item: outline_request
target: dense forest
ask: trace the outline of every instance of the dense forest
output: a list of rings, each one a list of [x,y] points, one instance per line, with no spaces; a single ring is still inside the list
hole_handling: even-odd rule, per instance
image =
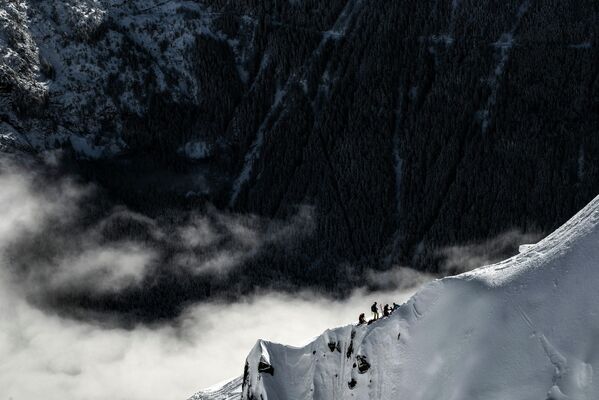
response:
[[[112,228],[102,232],[110,240],[132,236],[163,249],[150,283],[106,298],[54,294],[56,302],[156,318],[155,308],[163,309],[162,318],[174,314],[184,303],[214,296],[235,296],[261,288],[292,289],[305,286],[342,295],[363,281],[364,272],[404,265],[432,272],[443,271],[447,247],[488,241],[510,230],[537,236],[556,228],[597,194],[599,187],[599,12],[597,0],[521,0],[504,2],[464,0],[347,0],[139,1],[75,0],[56,2],[14,0],[0,6],[0,149],[13,153],[38,154],[49,149],[62,149],[66,156],[61,171],[99,185],[101,194],[87,218],[91,221],[104,220],[117,203],[160,224],[165,236],[151,236],[148,227],[133,217],[110,218]],[[198,214],[223,233],[219,249],[243,249],[238,266],[226,274],[188,274],[175,269],[183,244],[164,239]],[[229,223],[233,219],[262,238],[259,250],[239,241]],[[201,246],[193,255],[201,259],[208,250]],[[517,241],[504,248],[506,253],[517,251]]]

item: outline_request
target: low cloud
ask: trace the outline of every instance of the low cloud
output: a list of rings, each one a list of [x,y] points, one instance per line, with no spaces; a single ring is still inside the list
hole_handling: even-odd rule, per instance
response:
[[[40,398],[47,400],[184,400],[199,389],[242,374],[245,357],[258,338],[294,345],[301,345],[330,327],[356,322],[360,312],[367,312],[373,300],[382,303],[402,303],[417,289],[376,292],[357,290],[346,300],[334,301],[306,292],[294,296],[278,293],[259,294],[231,304],[205,303],[188,307],[180,316],[168,324],[157,327],[138,325],[131,329],[111,328],[65,318],[35,308],[26,301],[5,270],[0,270],[0,311],[3,317],[0,321],[0,398],[13,400]]]
[[[69,290],[103,292],[117,291],[140,282],[155,256],[154,250],[133,242],[110,242],[101,235],[102,222],[86,225],[81,222],[83,203],[91,197],[94,191],[91,186],[78,185],[68,179],[62,179],[45,186],[39,175],[19,169],[4,160],[0,168],[0,185],[3,189],[0,193],[0,240],[3,244],[0,248],[0,255],[4,264],[3,268],[19,276],[30,290]]]
[[[408,290],[410,290],[436,278],[434,275],[421,272],[408,267],[398,266],[392,268],[384,271],[374,270],[367,270],[365,275],[367,287],[374,291]]]
[[[61,259],[47,281],[48,287],[63,290],[75,291],[83,289],[103,292],[117,292],[131,286],[139,284],[145,276],[147,267],[156,260],[156,251],[135,243],[120,243],[101,246],[82,246],[76,254],[68,255]]]
[[[382,303],[402,303],[417,289],[374,292],[360,289],[343,301],[333,301],[308,292],[293,296],[280,293],[258,294],[231,304],[205,303],[188,307],[179,317],[169,323],[155,327],[137,325],[129,329],[104,327],[82,321],[77,321],[40,310],[29,304],[4,269],[0,269],[0,350],[0,398],[4,399],[87,400],[184,400],[196,391],[220,381],[242,375],[246,355],[258,338],[294,345],[301,345],[330,327],[356,322],[360,312],[367,312],[373,300]]]
[[[5,245],[2,251],[6,266],[20,281],[26,291],[41,303],[47,298],[68,298],[74,294],[90,297],[110,295],[145,285],[159,275],[210,276],[224,276],[261,253],[266,246],[284,246],[309,234],[314,228],[311,207],[298,207],[297,212],[287,220],[270,220],[251,215],[240,215],[221,212],[210,206],[202,215],[191,212],[156,220],[129,210],[122,206],[107,206],[98,201],[98,190],[91,185],[85,185],[63,177],[55,178],[41,170],[59,165],[55,157],[47,157],[51,162],[41,165],[18,166],[4,157],[0,161],[0,240]]]
[[[283,246],[307,235],[314,229],[313,208],[306,206],[297,207],[297,212],[287,221],[268,220],[251,215],[232,215],[223,213],[211,208],[204,215],[192,215],[186,223],[177,229],[176,237],[180,244],[178,253],[175,259],[175,264],[182,267],[195,274],[211,273],[216,274],[226,273],[235,267],[258,255],[266,246],[273,245]]]
[[[95,204],[96,189],[65,178],[53,178],[37,171],[36,166],[19,166],[2,159],[0,163],[0,335],[0,399],[91,400],[183,400],[199,389],[242,374],[245,357],[258,338],[298,345],[331,327],[356,321],[359,313],[367,311],[371,302],[403,302],[414,290],[388,290],[376,293],[362,288],[343,301],[330,300],[310,292],[289,295],[278,293],[259,293],[230,304],[211,302],[187,305],[177,316],[161,323],[143,324],[132,321],[123,326],[94,319],[92,310],[74,320],[60,305],[51,302],[54,295],[119,298],[130,289],[147,285],[160,273],[184,272],[183,277],[205,274],[225,275],[270,245],[287,245],[313,229],[312,209],[301,206],[289,220],[279,221],[222,213],[210,208],[203,215],[189,214],[169,224],[119,207],[105,210]]]
[[[501,234],[494,238],[481,242],[445,247],[437,254],[444,260],[441,267],[441,273],[443,276],[461,273],[486,265],[495,263],[517,253],[520,245],[536,243],[544,236],[539,233],[524,233],[519,230],[511,230]]]

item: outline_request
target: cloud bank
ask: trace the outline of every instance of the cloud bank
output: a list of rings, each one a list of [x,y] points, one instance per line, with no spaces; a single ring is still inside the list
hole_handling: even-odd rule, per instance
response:
[[[486,265],[492,264],[500,261],[510,256],[518,253],[519,245],[536,243],[544,236],[539,233],[524,233],[516,229],[508,231],[488,240],[479,242],[446,247],[439,251],[439,256],[444,260],[441,267],[441,275],[446,276],[465,272]]]
[[[16,294],[6,290],[6,278],[1,276],[0,301],[3,317],[0,321],[0,398],[60,400],[80,399],[97,400],[184,400],[199,389],[242,374],[245,357],[258,338],[299,345],[330,327],[354,322],[360,312],[366,312],[372,301],[402,303],[412,292],[367,293],[357,290],[347,301],[330,301],[310,295],[292,297],[284,294],[265,294],[232,304],[204,304],[188,308],[174,323],[153,329],[145,326],[137,326],[133,329],[106,328],[49,315],[32,307]]]
[[[259,253],[264,246],[287,242],[312,228],[311,209],[302,207],[288,221],[268,221],[252,216],[240,216],[209,210],[203,215],[191,214],[171,226],[120,207],[104,210],[93,202],[97,189],[61,177],[56,179],[3,159],[0,163],[0,325],[0,399],[93,400],[183,400],[199,389],[242,373],[246,355],[258,338],[298,345],[330,327],[356,321],[359,312],[367,312],[371,302],[403,302],[413,289],[394,290],[386,285],[382,293],[357,290],[345,301],[333,301],[308,292],[291,295],[269,292],[255,294],[232,303],[209,302],[189,305],[175,318],[152,324],[131,323],[124,325],[93,318],[74,318],[61,307],[49,304],[56,295],[119,298],[128,290],[150,284],[161,271],[165,257],[172,261],[168,266],[192,275],[205,274],[218,277],[231,272],[241,263]],[[378,275],[371,272],[373,283]]]
[[[0,160],[0,234],[3,265],[18,282],[31,300],[70,312],[80,312],[82,316],[92,309],[102,310],[120,308],[129,313],[126,317],[136,322],[136,309],[127,310],[127,294],[135,297],[140,307],[149,307],[143,298],[152,291],[166,293],[172,310],[167,312],[168,317],[176,316],[184,302],[192,299],[177,299],[177,292],[186,281],[207,285],[226,279],[231,272],[259,255],[267,248],[288,245],[310,233],[314,227],[311,207],[298,207],[297,212],[285,220],[270,220],[255,216],[221,212],[210,206],[200,214],[193,212],[167,213],[156,220],[103,200],[99,189],[47,171],[53,167],[52,163],[17,165],[5,157]],[[195,296],[193,285],[189,286],[188,298]],[[149,309],[140,311],[150,314],[154,311]]]

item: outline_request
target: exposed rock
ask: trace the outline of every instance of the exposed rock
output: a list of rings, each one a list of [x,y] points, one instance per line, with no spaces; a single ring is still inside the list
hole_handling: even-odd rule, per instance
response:
[[[369,370],[370,366],[370,365],[367,361],[365,356],[358,355],[356,358],[357,362],[358,370],[360,374],[363,374]]]
[[[258,371],[262,373],[266,373],[272,375],[274,375],[274,367],[272,366],[263,359],[261,359],[258,365]]]

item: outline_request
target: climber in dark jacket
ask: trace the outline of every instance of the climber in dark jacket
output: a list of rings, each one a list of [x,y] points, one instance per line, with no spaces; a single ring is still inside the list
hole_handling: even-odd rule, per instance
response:
[[[362,313],[359,316],[359,320],[358,325],[361,325],[366,323],[367,321],[365,319],[365,315],[366,314]]]
[[[379,314],[377,305],[377,301],[376,303],[375,301],[371,307],[371,311],[373,312],[373,319],[375,320],[379,318]]]
[[[388,317],[391,313],[390,308],[388,304],[385,304],[383,311],[383,315],[384,317]]]

